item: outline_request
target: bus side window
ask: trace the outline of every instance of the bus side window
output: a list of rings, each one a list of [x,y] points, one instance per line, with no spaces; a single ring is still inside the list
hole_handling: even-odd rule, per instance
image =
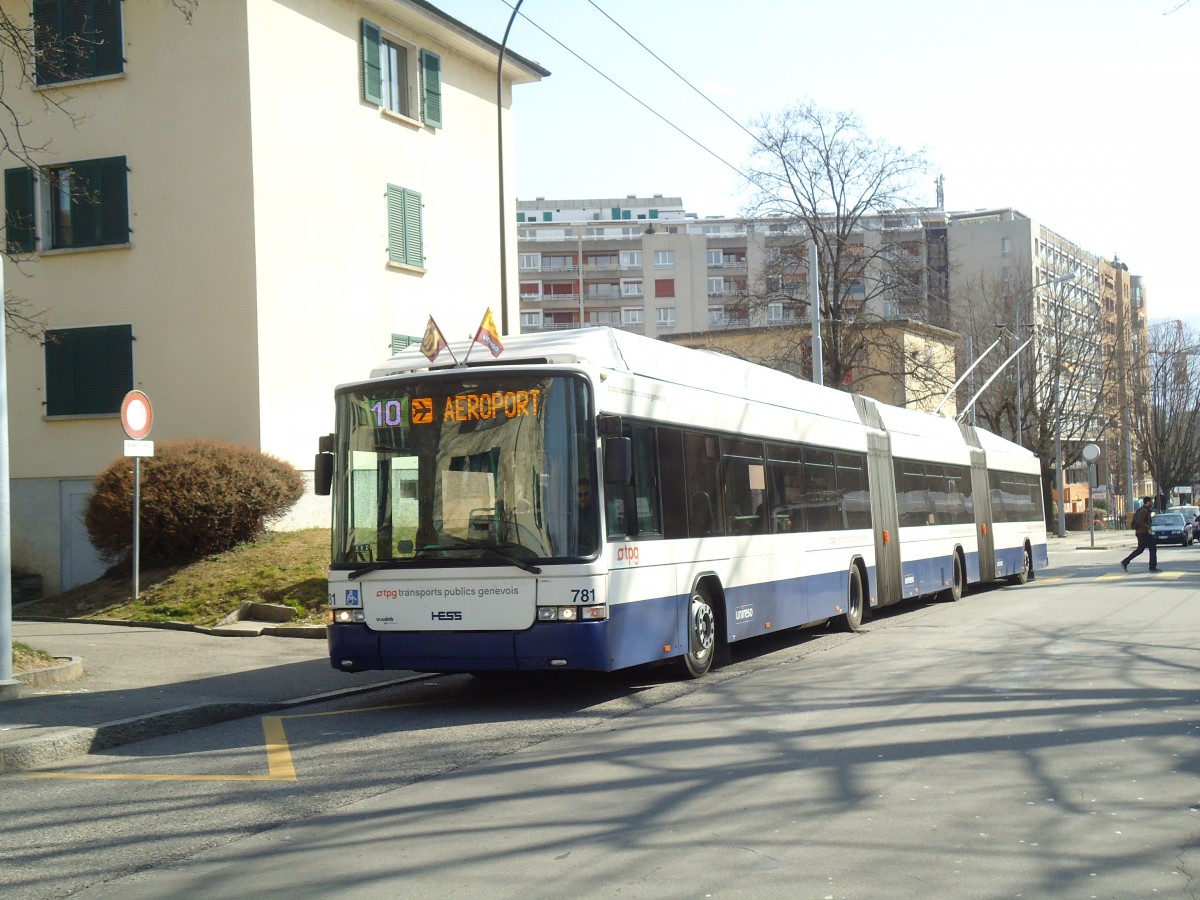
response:
[[[719,470],[719,440],[715,437],[695,432],[684,432],[684,478],[688,495],[688,516],[689,536],[696,537],[721,534],[723,530],[720,504],[721,500]]]
[[[684,469],[682,432],[676,429],[658,428],[658,480],[661,496],[663,533],[665,538],[685,538],[688,534],[688,518],[686,486],[682,477]]]

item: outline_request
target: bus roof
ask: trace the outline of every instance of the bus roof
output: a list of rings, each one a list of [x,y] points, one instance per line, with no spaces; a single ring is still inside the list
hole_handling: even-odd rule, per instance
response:
[[[572,365],[624,373],[697,388],[719,394],[784,405],[841,421],[860,423],[853,394],[821,386],[780,371],[712,351],[689,348],[606,326],[503,336],[504,349],[499,359],[493,358],[487,349],[468,340],[453,342],[433,365],[414,344],[372,369],[373,378],[428,371],[444,371],[456,368],[453,360],[468,361],[469,368],[526,363]],[[956,420],[870,400],[879,410],[884,425],[891,434],[943,440],[949,445],[959,445],[964,439]],[[1005,455],[1025,469],[1034,458],[1028,449],[981,429],[976,429],[980,445],[990,456]]]
[[[859,421],[851,394],[822,387],[786,373],[714,351],[691,348],[608,327],[596,327],[535,334],[505,336],[503,354],[495,361],[484,347],[473,347],[469,340],[449,345],[455,359],[462,361],[470,350],[470,365],[518,364],[522,362],[581,366],[637,375],[732,396],[746,397],[765,402],[781,402],[827,416],[854,422]],[[376,377],[453,368],[454,363],[432,365],[415,345],[393,356],[371,372]]]

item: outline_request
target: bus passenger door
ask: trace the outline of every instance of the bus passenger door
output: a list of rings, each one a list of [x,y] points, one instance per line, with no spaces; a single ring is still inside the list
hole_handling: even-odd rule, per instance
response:
[[[869,402],[856,395],[855,402],[867,431],[868,445],[867,462],[873,533],[876,552],[876,594],[877,606],[881,607],[896,603],[903,599],[901,558],[899,538],[899,517],[894,469],[891,456],[890,437],[884,428],[877,409]]]
[[[996,566],[994,536],[991,524],[993,520],[989,479],[984,452],[981,448],[971,447],[971,482],[973,513],[978,541],[978,550],[979,580],[983,582],[994,581],[996,574]]]
[[[876,581],[878,606],[883,607],[898,602],[903,598],[901,557],[899,534],[899,519],[894,470],[891,459],[889,435],[870,429],[868,433],[868,472],[874,537],[876,552]]]

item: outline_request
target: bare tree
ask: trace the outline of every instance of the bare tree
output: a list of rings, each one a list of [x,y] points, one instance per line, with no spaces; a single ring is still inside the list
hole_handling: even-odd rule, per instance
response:
[[[1200,459],[1200,358],[1200,336],[1179,321],[1159,321],[1152,323],[1139,369],[1146,381],[1140,392],[1140,401],[1133,404],[1134,441],[1149,469],[1160,494],[1167,492],[1173,485],[1192,484],[1197,478],[1197,464]]]
[[[855,368],[862,366],[872,344],[884,331],[877,327],[881,316],[876,300],[901,295],[906,284],[909,289],[922,286],[919,267],[914,281],[912,248],[881,237],[882,227],[866,228],[869,219],[912,207],[915,182],[929,168],[922,152],[912,153],[867,135],[855,113],[829,112],[805,100],[754,123],[758,138],[748,175],[753,192],[748,215],[772,220],[781,230],[815,243],[820,261],[819,284],[820,319],[825,350],[826,383],[835,386],[853,385]]]
[[[71,109],[71,96],[68,90],[33,90],[40,85],[71,80],[80,60],[97,51],[104,40],[89,36],[86,28],[67,37],[52,35],[34,17],[16,16],[0,8],[0,148],[5,158],[33,171],[38,171],[49,149],[45,144],[31,141],[28,129],[30,122],[10,100],[13,92],[27,92],[37,97],[45,115],[62,116],[73,128],[81,125],[81,117]],[[33,310],[28,301],[6,289],[4,299],[5,324],[8,330],[34,338],[40,337],[45,329],[44,310]],[[28,224],[5,219],[0,251],[19,267],[21,262],[12,245],[11,233],[14,228],[28,228]],[[189,24],[201,0],[161,0],[181,14]]]
[[[1056,478],[1055,462],[1061,446],[1064,469],[1078,463],[1083,446],[1112,431],[1119,424],[1121,411],[1114,399],[1121,368],[1105,338],[1101,310],[1093,292],[1071,284],[1040,285],[1036,293],[1028,278],[1005,280],[981,278],[978,282],[962,286],[957,296],[956,329],[979,355],[1000,336],[1001,344],[976,368],[975,379],[981,391],[973,408],[979,424],[993,432],[1011,438],[1036,454],[1041,461],[1045,513],[1051,522]],[[969,353],[962,356],[970,365]]]

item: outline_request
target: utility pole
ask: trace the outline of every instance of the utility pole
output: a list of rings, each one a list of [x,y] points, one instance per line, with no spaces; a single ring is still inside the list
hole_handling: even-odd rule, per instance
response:
[[[6,314],[0,305],[0,700],[18,698],[20,686],[13,673],[11,525],[7,375],[6,350]],[[3,298],[3,271],[0,265],[0,298]]]

